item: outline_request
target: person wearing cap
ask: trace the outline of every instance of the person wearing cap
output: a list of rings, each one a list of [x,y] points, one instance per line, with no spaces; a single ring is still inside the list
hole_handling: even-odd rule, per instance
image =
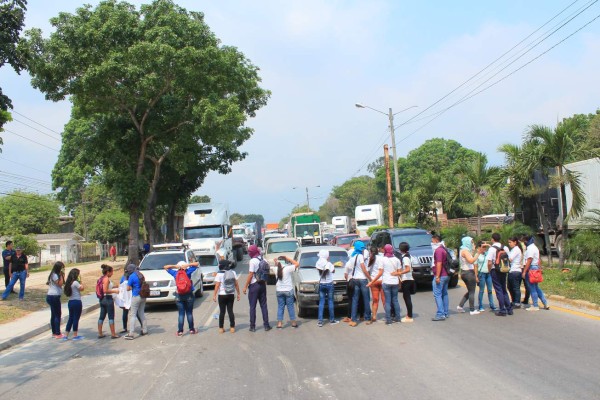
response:
[[[12,257],[9,266],[9,273],[10,279],[9,284],[6,288],[2,296],[2,300],[6,300],[6,299],[13,289],[18,279],[20,285],[19,300],[24,300],[26,278],[29,278],[28,263],[27,256],[23,253],[23,249],[21,246],[17,246],[15,253]]]
[[[364,306],[366,324],[369,325],[372,323],[372,316],[370,304],[370,291],[367,285],[371,280],[371,277],[365,265],[365,258],[369,258],[369,253],[365,249],[365,244],[361,241],[357,241],[354,246],[354,250],[352,254],[353,268],[351,276],[355,283],[355,287],[352,302],[352,320],[349,324],[349,326],[354,327],[358,324],[358,303],[362,294]]]
[[[250,308],[250,327],[249,329],[252,333],[256,331],[256,309],[257,301],[260,305],[263,319],[264,330],[268,331],[272,329],[269,323],[267,304],[267,293],[266,282],[259,282],[254,275],[258,271],[261,258],[262,260],[260,251],[256,245],[251,245],[248,249],[248,253],[251,258],[249,265],[249,273],[243,292],[245,294],[249,291],[248,295]]]
[[[319,272],[319,297],[318,320],[318,326],[323,327],[323,316],[325,300],[327,298],[328,302],[329,318],[330,324],[336,324],[339,322],[335,320],[334,311],[334,292],[333,275],[335,271],[335,267],[329,260],[329,251],[325,250],[320,250],[318,254],[318,260],[315,267]]]
[[[165,265],[164,268],[170,275],[176,278],[180,270],[184,270],[191,283],[191,290],[187,293],[184,294],[176,293],[176,305],[178,309],[178,329],[175,336],[182,336],[185,317],[187,316],[188,325],[190,334],[196,334],[198,330],[194,329],[193,311],[195,296],[195,289],[193,284],[192,275],[198,268],[198,263],[187,263],[184,261],[180,261],[175,265]]]
[[[12,258],[16,253],[13,247],[13,241],[9,240],[6,243],[5,250],[2,251],[3,266],[3,270],[5,281],[5,288],[9,286],[10,281],[10,277],[9,268]]]

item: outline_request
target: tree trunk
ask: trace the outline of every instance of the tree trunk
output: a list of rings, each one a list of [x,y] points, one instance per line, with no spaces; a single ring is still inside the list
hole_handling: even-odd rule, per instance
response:
[[[477,234],[479,238],[481,235],[481,209],[480,205],[477,205]]]
[[[542,224],[542,230],[543,228],[545,246],[547,251],[548,263],[549,267],[553,261],[552,258],[551,244],[549,234],[549,227],[545,216],[544,209],[542,205],[540,200],[539,195],[535,195],[535,200],[538,217]]]
[[[139,261],[139,220],[139,210],[137,204],[133,204],[130,208],[129,214],[130,218],[129,225],[128,252],[128,264],[131,263],[138,265]]]
[[[158,239],[158,230],[155,216],[157,197],[157,187],[159,182],[161,167],[169,151],[168,149],[158,160],[152,159],[154,166],[154,173],[152,181],[150,185],[146,206],[144,213],[144,222],[148,235],[148,239],[150,240],[150,244],[156,243]]]
[[[566,248],[568,241],[568,213],[566,199],[566,188],[563,179],[563,170],[562,166],[558,166],[558,172],[561,184],[560,185],[561,204],[562,222],[562,247],[563,251],[557,250],[559,254],[559,268],[564,268],[565,258],[565,253],[564,249]]]
[[[176,200],[173,200],[169,206],[169,207],[167,215],[167,229],[166,240],[171,242],[175,242],[175,215],[178,203]]]

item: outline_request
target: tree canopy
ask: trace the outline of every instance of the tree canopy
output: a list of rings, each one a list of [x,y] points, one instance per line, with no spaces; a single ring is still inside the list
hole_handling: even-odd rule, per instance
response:
[[[15,235],[20,234],[24,235],[33,234],[53,233],[58,232],[60,211],[59,203],[50,196],[24,192],[20,191],[16,191],[0,198],[0,235]]]

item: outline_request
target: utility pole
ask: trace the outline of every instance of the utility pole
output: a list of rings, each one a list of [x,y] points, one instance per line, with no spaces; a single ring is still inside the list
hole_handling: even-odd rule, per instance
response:
[[[308,187],[306,187],[306,194],[307,204],[308,212],[310,212],[309,196]]]
[[[384,147],[384,162],[386,173],[387,200],[388,202],[388,224],[390,228],[394,228],[393,207],[392,196],[390,171],[389,164],[389,155],[388,146],[387,143]]]
[[[393,164],[395,177],[395,192],[399,194],[400,192],[399,175],[398,170],[397,153],[395,140],[394,119],[394,115],[391,108],[389,108],[388,116],[389,120],[392,146]]]

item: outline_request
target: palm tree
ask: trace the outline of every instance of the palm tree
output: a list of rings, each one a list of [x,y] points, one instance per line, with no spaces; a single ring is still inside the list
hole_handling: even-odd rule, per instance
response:
[[[567,120],[560,124],[553,130],[549,127],[538,125],[532,125],[526,135],[526,139],[539,147],[541,157],[539,162],[543,168],[554,168],[556,173],[550,184],[559,188],[561,200],[562,234],[556,241],[559,252],[559,268],[564,267],[565,255],[562,249],[568,239],[568,220],[581,215],[585,208],[585,198],[580,183],[578,175],[565,167],[566,164],[576,160],[578,155],[576,145],[573,139],[578,129],[575,121]],[[571,210],[567,210],[566,191],[569,185],[572,196]]]
[[[481,222],[482,206],[485,205],[490,192],[494,189],[492,183],[499,172],[499,167],[489,167],[487,163],[487,157],[482,153],[477,153],[473,159],[462,164],[459,172],[462,176],[462,189],[472,192],[475,196],[475,204],[477,212],[477,236],[481,235]]]

